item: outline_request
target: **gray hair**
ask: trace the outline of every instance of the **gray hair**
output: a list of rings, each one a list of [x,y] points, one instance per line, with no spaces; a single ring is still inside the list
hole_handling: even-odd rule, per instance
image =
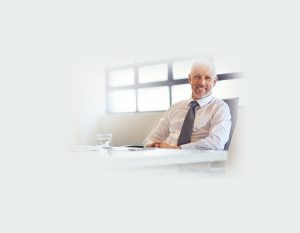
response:
[[[218,79],[216,72],[215,66],[213,62],[213,59],[209,57],[205,57],[198,59],[196,61],[195,60],[192,66],[191,70],[195,67],[201,65],[205,66],[209,68],[213,75],[216,80]]]

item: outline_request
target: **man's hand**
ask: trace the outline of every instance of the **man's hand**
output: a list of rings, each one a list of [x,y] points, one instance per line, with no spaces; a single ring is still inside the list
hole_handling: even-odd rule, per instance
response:
[[[180,146],[173,146],[163,141],[164,142],[158,141],[153,142],[152,144],[146,145],[146,147],[150,147],[161,148],[178,149],[182,149],[181,148]]]
[[[177,149],[181,149],[181,147],[177,146],[173,146],[165,142],[161,142],[159,145],[159,148],[164,148]]]
[[[145,146],[146,147],[152,147],[159,148],[159,143],[160,145],[161,141],[156,141],[152,143]]]

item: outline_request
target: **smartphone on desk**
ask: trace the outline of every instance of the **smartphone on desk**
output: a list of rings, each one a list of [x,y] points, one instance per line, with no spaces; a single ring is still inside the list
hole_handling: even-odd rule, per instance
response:
[[[134,148],[144,148],[144,146],[140,145],[125,145],[125,147]]]

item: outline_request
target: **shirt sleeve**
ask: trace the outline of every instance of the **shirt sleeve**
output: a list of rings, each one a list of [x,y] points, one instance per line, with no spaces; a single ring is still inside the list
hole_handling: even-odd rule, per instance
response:
[[[220,106],[217,107],[217,109],[213,115],[211,121],[211,125],[208,136],[199,140],[198,141],[182,145],[181,146],[182,149],[206,149],[223,150],[226,143],[228,141],[231,127],[231,116],[230,111],[228,105],[225,103]]]
[[[167,138],[169,134],[169,129],[170,125],[169,116],[170,108],[163,116],[160,120],[156,128],[152,131],[150,133],[144,141],[143,144],[145,146],[151,144],[155,141],[165,141]]]

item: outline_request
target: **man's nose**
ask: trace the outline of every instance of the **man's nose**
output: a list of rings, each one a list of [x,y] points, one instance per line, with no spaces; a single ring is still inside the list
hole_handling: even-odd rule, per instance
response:
[[[202,76],[199,80],[199,84],[204,85],[205,84],[205,80]]]

